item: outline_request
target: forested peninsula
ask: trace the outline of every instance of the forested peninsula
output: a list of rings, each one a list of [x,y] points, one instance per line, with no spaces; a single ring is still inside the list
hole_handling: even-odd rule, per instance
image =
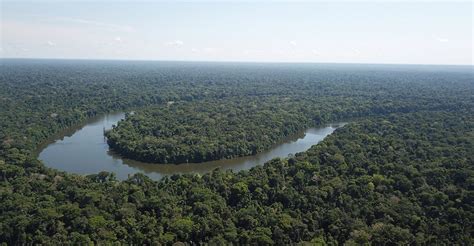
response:
[[[228,63],[25,60],[2,59],[0,69],[0,243],[8,245],[27,244],[107,244],[111,243],[169,245],[180,242],[191,244],[245,244],[384,245],[472,244],[474,213],[474,87],[472,66],[425,66]],[[287,158],[273,160],[248,170],[238,172],[217,170],[204,174],[176,174],[154,181],[140,172],[124,181],[118,181],[113,173],[102,172],[85,176],[62,172],[45,166],[36,156],[37,147],[53,135],[92,117],[117,110],[135,111],[107,134],[111,146],[122,153],[151,162],[195,162],[257,153],[285,136],[310,126],[350,119],[349,123],[307,151]],[[166,143],[174,143],[168,150]]]
[[[109,144],[113,150],[129,158],[154,163],[176,163],[201,162],[222,159],[229,159],[241,156],[254,155],[270,147],[282,139],[298,132],[310,125],[310,119],[302,114],[300,104],[293,105],[288,97],[284,100],[273,99],[248,101],[237,98],[228,98],[224,100],[215,100],[199,102],[168,102],[166,106],[155,107],[129,114],[127,118],[106,134]]]

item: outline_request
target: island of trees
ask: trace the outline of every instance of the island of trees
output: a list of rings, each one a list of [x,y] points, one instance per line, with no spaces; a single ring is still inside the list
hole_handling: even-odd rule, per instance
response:
[[[33,244],[152,244],[171,245],[178,242],[193,244],[270,244],[425,245],[473,244],[474,197],[474,88],[472,67],[275,64],[72,61],[22,60],[2,60],[0,66],[0,243],[4,245]],[[206,174],[174,175],[153,181],[140,172],[123,181],[117,180],[113,173],[102,172],[85,176],[70,174],[46,167],[36,158],[36,148],[51,136],[96,115],[118,110],[136,110],[107,135],[123,148],[135,147],[130,153],[157,158],[166,157],[167,162],[177,162],[183,156],[225,158],[257,152],[281,138],[307,126],[347,119],[351,121],[307,151],[288,158],[273,160],[252,169],[238,172],[215,170]],[[153,147],[164,139],[175,142],[171,152],[155,154]],[[215,145],[222,149],[222,154],[209,147]],[[197,153],[187,142],[199,147]],[[249,141],[234,141],[244,138]]]

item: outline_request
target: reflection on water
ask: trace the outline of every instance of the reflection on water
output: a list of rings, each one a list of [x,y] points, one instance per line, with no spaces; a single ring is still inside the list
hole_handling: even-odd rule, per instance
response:
[[[181,164],[177,165],[173,164],[152,164],[126,159],[119,156],[109,149],[103,134],[104,130],[110,129],[115,124],[119,121],[124,118],[124,113],[115,113],[92,119],[80,128],[70,129],[61,133],[62,136],[44,146],[39,155],[39,159],[43,161],[46,166],[73,173],[82,174],[90,174],[102,171],[115,172],[118,179],[126,179],[129,175],[139,172],[144,173],[153,179],[159,179],[165,175],[169,175],[177,173],[187,173],[191,172],[202,173],[209,172],[216,168],[227,169],[231,169],[235,171],[245,170],[277,157],[286,157],[290,154],[305,151],[328,135],[332,133],[335,129],[344,124],[333,124],[320,128],[311,128],[301,133],[286,139],[269,150],[252,156],[198,163]]]

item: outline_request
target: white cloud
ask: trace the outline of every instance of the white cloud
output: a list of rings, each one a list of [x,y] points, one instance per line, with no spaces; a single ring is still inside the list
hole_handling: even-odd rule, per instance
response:
[[[293,40],[289,42],[289,44],[295,47],[297,46],[297,42],[294,40]]]
[[[51,41],[47,41],[47,45],[52,47],[56,46],[56,43]]]
[[[191,51],[193,53],[199,53],[199,49],[196,48],[192,48]]]
[[[117,42],[122,42],[122,41],[121,37],[116,37],[113,39]]]
[[[129,32],[133,30],[134,29],[130,26],[126,25],[119,25],[107,23],[100,22],[92,20],[83,19],[77,18],[61,17],[53,19],[56,21],[60,21],[78,24],[80,24],[98,27],[98,28],[107,29],[113,31],[124,31]]]
[[[319,51],[315,49],[314,49],[310,52],[312,52],[312,54],[317,56],[320,55]]]
[[[180,40],[173,40],[175,41],[170,41],[165,43],[166,46],[179,47],[183,46],[184,44],[184,42]]]
[[[445,38],[438,37],[434,37],[437,41],[441,43],[445,43],[449,42],[449,39]]]
[[[204,52],[207,52],[211,53],[216,51],[216,49],[214,48],[204,48]]]
[[[261,50],[245,50],[242,52],[246,55],[254,55],[261,54],[264,52]]]
[[[354,47],[353,51],[356,55],[360,55],[361,53],[361,51],[359,49],[355,48]]]

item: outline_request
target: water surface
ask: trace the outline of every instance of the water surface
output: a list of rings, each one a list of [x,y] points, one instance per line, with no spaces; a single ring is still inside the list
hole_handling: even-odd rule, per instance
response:
[[[104,130],[110,129],[112,126],[125,117],[124,113],[109,114],[89,120],[86,124],[81,127],[69,129],[63,132],[54,139],[43,146],[38,158],[43,161],[46,166],[71,173],[82,174],[91,174],[106,171],[116,173],[118,179],[126,179],[128,176],[138,172],[144,173],[153,179],[160,179],[165,175],[169,175],[177,173],[188,173],[192,172],[201,173],[209,172],[216,168],[220,168],[224,170],[229,169],[236,171],[245,170],[270,160],[277,157],[284,158],[291,154],[305,151],[331,133],[342,124],[330,124],[324,127],[316,128],[312,128],[290,137],[275,145],[270,149],[256,155],[244,157],[199,163],[179,164],[153,164],[141,162],[123,158],[109,149],[104,136]]]

